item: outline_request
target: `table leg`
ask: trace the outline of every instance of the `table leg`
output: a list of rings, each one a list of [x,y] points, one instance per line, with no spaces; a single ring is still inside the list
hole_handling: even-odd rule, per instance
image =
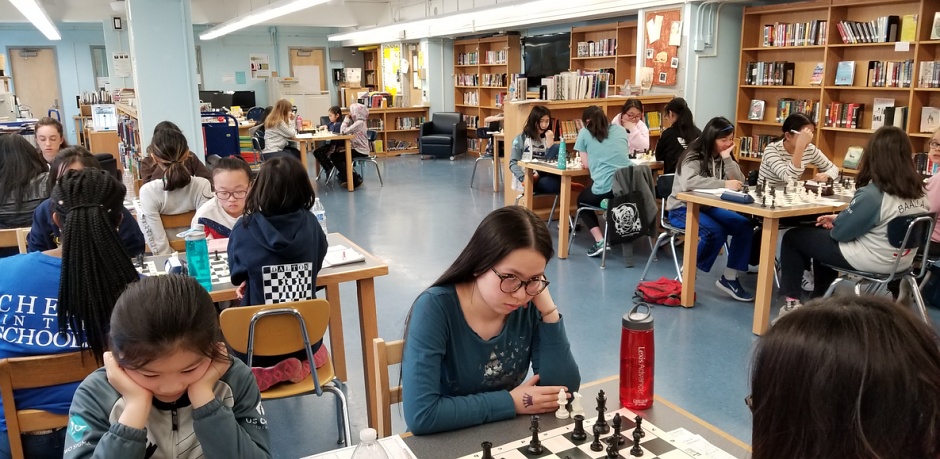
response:
[[[345,142],[346,171],[347,185],[347,190],[350,192],[354,191],[353,171],[352,156],[351,142],[347,139]],[[371,341],[369,347],[371,350]]]
[[[534,185],[531,175],[531,171],[529,169],[523,168],[524,175],[523,186],[523,205],[528,209],[533,210],[534,208],[533,187]]]
[[[769,327],[769,320],[773,295],[773,284],[777,242],[779,227],[779,219],[764,217],[762,228],[759,271],[757,275],[757,285],[755,295],[753,333],[759,335],[767,331]]]
[[[359,308],[361,340],[364,368],[367,414],[368,426],[374,428],[378,425],[377,414],[372,408],[377,391],[374,370],[374,356],[372,352],[372,345],[373,339],[378,337],[376,309],[376,303],[373,278],[357,280],[357,291]]]
[[[339,379],[345,382],[347,381],[347,373],[344,338],[340,297],[339,284],[328,284],[326,287],[326,299],[330,302],[331,308],[329,327],[330,348],[334,367],[334,372]]]
[[[685,307],[693,307],[695,300],[695,286],[697,270],[697,256],[699,225],[699,218],[700,208],[698,204],[689,202],[687,203],[687,216],[685,234],[683,266],[682,285],[681,304]]]
[[[566,259],[568,255],[569,224],[571,197],[571,189],[572,177],[569,175],[562,175],[561,180],[559,217],[558,218],[559,229],[558,256],[561,259]]]
[[[499,191],[500,164],[498,147],[498,143],[495,138],[490,140],[493,144],[493,187],[495,193]]]
[[[319,179],[320,172],[320,168],[321,166],[318,159],[317,160],[315,156],[314,160],[315,168],[314,173],[315,171],[315,177]],[[313,143],[314,151],[315,151],[317,147],[316,142],[315,140]]]
[[[308,144],[306,140],[302,140],[297,142],[300,147],[300,159],[306,174],[309,174],[308,161],[307,155],[308,153]]]

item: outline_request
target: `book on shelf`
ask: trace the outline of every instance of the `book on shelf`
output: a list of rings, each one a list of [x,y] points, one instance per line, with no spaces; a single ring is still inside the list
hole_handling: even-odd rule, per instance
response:
[[[916,14],[907,14],[902,17],[900,31],[900,41],[913,42],[916,38],[916,34],[918,15]]]
[[[931,30],[930,39],[933,40],[940,40],[940,12],[935,12]]]
[[[910,87],[913,79],[913,59],[909,59],[904,61],[869,61],[868,69],[867,86],[872,87]]]
[[[576,51],[577,53],[576,57],[590,57],[613,56],[617,53],[617,38],[607,38],[596,41],[582,41],[577,43]]]
[[[819,119],[819,108],[820,102],[816,100],[803,99],[799,100],[788,98],[783,98],[778,100],[775,122],[782,124],[791,114],[798,113],[804,114],[811,119],[814,123],[818,123]]]
[[[774,135],[753,135],[739,138],[739,148],[741,157],[756,158],[761,158],[764,150],[767,145],[777,140],[779,138]]]
[[[767,47],[807,46],[818,45],[825,45],[827,34],[827,21],[823,20],[812,20],[814,21],[799,23],[786,23],[776,22],[773,24],[764,24],[762,46]]]
[[[940,61],[922,61],[920,65],[918,80],[918,88],[935,88],[940,87]]]
[[[898,41],[898,30],[900,19],[898,16],[889,15],[876,18],[869,21],[850,21],[846,20],[837,22],[837,29],[843,42],[847,44],[893,42]]]
[[[933,107],[923,107],[921,114],[920,132],[925,133],[931,133],[940,127],[940,109]]]
[[[848,147],[844,157],[842,167],[846,169],[849,169],[856,170],[861,159],[863,152],[863,148],[859,146],[852,146]]]
[[[795,63],[786,61],[772,61],[768,62],[748,62],[745,68],[745,85],[771,86],[789,86],[794,84],[795,70]]]
[[[650,132],[662,132],[662,126],[661,113],[657,111],[644,112],[645,125],[646,124]]]
[[[895,99],[883,98],[874,98],[872,113],[872,120],[871,129],[877,129],[886,125],[886,114],[885,112],[887,107],[893,107],[895,103]],[[889,125],[894,123],[892,117],[892,123],[888,123]]]
[[[855,73],[856,63],[855,61],[840,61],[837,66],[834,84],[838,86],[849,86],[853,85]]]
[[[832,102],[826,107],[825,122],[825,126],[830,127],[856,129],[860,127],[865,104],[859,103]]]
[[[821,85],[823,77],[824,71],[824,63],[819,61],[815,66],[810,78],[810,85],[817,86]]]
[[[896,126],[906,131],[909,109],[909,107],[905,106],[898,107],[890,106],[885,108],[884,116],[885,120],[885,124]]]
[[[757,99],[751,101],[748,116],[748,120],[755,121],[762,121],[764,116],[765,108],[765,100],[755,100]]]

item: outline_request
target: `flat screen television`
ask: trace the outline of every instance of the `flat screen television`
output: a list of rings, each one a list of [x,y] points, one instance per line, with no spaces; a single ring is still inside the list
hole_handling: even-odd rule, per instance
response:
[[[540,84],[542,78],[554,75],[568,70],[570,65],[570,33],[553,34],[525,37],[523,41],[523,45],[525,75],[528,79],[529,88],[537,88]]]

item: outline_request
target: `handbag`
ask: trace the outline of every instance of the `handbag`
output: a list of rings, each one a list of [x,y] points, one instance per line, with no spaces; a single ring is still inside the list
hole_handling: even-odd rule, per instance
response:
[[[633,191],[624,195],[616,196],[609,199],[606,214],[608,228],[607,241],[609,245],[631,242],[647,232],[640,207],[643,197],[641,191]]]

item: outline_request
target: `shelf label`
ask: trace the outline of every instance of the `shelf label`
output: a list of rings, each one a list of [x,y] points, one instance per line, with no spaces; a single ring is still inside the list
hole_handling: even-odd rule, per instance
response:
[[[904,41],[900,41],[895,43],[895,49],[894,47],[895,52],[908,52],[910,49],[910,42]]]

